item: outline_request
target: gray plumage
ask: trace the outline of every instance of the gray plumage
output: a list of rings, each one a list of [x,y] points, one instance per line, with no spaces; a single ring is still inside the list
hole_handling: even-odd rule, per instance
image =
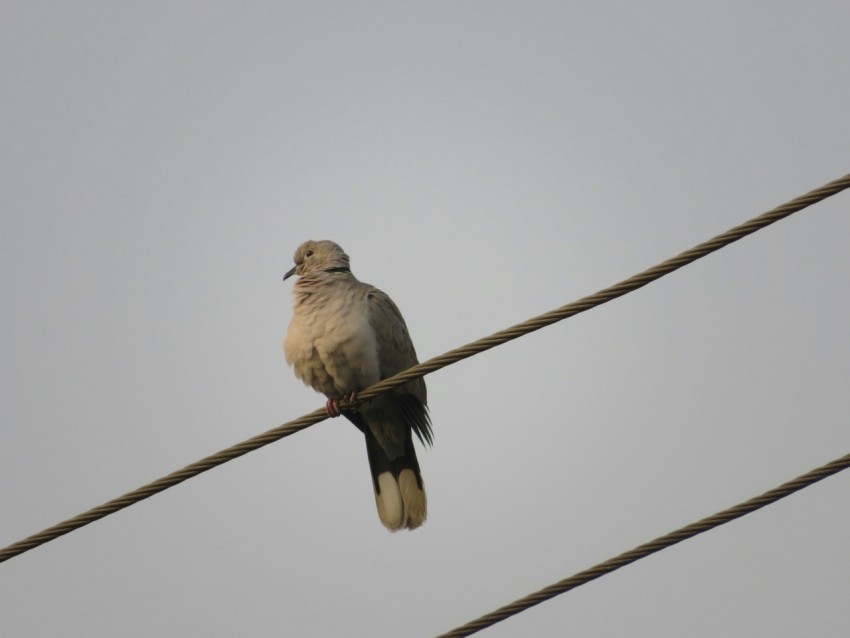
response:
[[[332,409],[341,400],[417,363],[416,353],[400,311],[385,293],[370,285],[359,281],[351,274],[349,256],[334,241],[306,241],[294,253],[295,266],[283,278],[300,275],[293,289],[294,304],[293,315],[284,344],[285,357],[298,378],[328,398],[328,413],[334,415]],[[342,412],[365,436],[379,517],[389,530],[414,529],[423,523],[427,515],[427,500],[411,436],[413,431],[422,442],[430,443],[432,438],[425,383],[420,378],[365,402],[355,409]]]

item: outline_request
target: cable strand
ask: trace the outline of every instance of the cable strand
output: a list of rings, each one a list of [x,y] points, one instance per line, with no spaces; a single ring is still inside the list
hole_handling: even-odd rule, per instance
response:
[[[615,571],[650,555],[753,512],[850,467],[850,453],[827,464],[814,469],[758,496],[664,535],[537,591],[439,636],[436,638],[463,638],[520,613],[548,600]]]

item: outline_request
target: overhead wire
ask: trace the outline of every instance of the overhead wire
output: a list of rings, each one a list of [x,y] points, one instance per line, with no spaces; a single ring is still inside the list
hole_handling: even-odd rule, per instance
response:
[[[764,493],[739,504],[664,535],[537,591],[439,636],[436,638],[461,638],[471,635],[553,598],[676,544],[758,510],[787,496],[850,467],[850,454],[847,454]]]
[[[358,394],[358,401],[364,401],[405,383],[502,344],[625,295],[734,242],[850,187],[850,173],[747,221],[651,268],[593,294],[423,362],[367,388]],[[134,490],[16,542],[0,550],[0,563],[5,561],[154,495],[213,468],[306,428],[327,418],[324,408],[319,409],[199,460]],[[343,409],[350,406],[343,402]]]

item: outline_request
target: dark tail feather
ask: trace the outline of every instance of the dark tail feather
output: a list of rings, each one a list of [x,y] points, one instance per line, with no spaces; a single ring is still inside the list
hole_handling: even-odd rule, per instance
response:
[[[365,422],[361,414],[355,413],[345,413],[346,417],[356,425],[364,434],[379,517],[384,526],[393,532],[403,528],[414,529],[420,526],[427,518],[427,500],[418,462],[412,440],[409,436],[404,443],[402,453],[394,458],[390,457]]]
[[[395,459],[390,459],[373,434],[366,428],[365,433],[367,450],[373,482],[378,513],[382,523],[389,529],[393,531],[404,528],[415,529],[423,523],[427,516],[427,501],[419,466],[412,441],[409,437],[405,443],[403,454]]]

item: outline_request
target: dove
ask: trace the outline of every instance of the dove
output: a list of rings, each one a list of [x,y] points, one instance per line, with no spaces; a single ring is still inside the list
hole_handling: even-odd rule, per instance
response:
[[[295,266],[284,275],[284,280],[296,274],[298,278],[293,287],[293,314],[284,342],[285,359],[300,380],[325,396],[327,414],[332,417],[343,415],[364,434],[379,519],[391,531],[418,528],[427,518],[426,493],[412,439],[414,433],[422,444],[431,444],[433,438],[424,379],[418,378],[353,407],[340,408],[340,400],[354,401],[358,392],[419,362],[401,312],[386,293],[357,279],[351,272],[349,257],[338,244],[328,240],[310,241],[300,244],[294,255]]]

